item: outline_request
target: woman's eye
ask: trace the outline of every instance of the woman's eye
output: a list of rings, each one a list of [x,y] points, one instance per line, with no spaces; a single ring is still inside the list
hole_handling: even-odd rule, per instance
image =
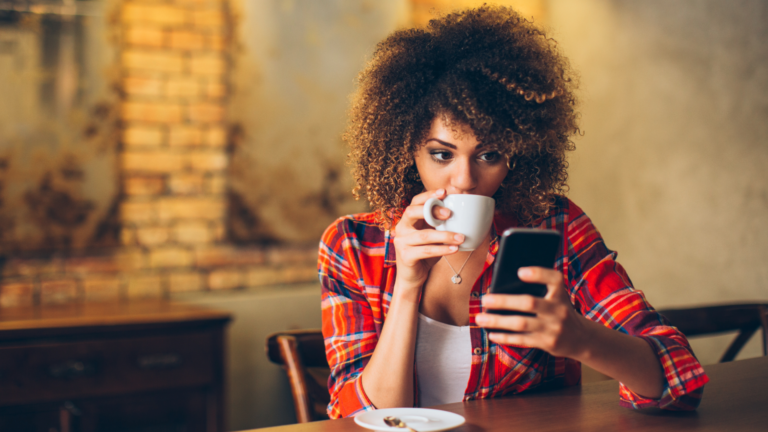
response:
[[[452,154],[450,152],[444,151],[434,151],[429,154],[437,161],[442,162],[450,160],[452,158]]]
[[[484,162],[495,162],[499,160],[500,156],[501,155],[497,152],[487,152],[480,155],[479,154],[479,159]]]

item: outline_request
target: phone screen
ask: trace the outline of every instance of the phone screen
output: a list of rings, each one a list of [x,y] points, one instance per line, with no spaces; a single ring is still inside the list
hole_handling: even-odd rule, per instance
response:
[[[542,284],[525,283],[518,278],[518,270],[522,267],[534,267],[554,268],[556,256],[561,242],[561,234],[557,231],[553,230],[512,228],[504,232],[501,238],[499,250],[495,260],[493,277],[489,292],[496,294],[526,294],[544,298],[547,292],[547,287]],[[509,315],[532,315],[527,313],[504,310],[494,310],[488,312]]]

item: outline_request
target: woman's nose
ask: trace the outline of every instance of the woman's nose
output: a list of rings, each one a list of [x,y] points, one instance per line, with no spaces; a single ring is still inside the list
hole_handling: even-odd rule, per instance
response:
[[[471,193],[477,185],[477,180],[471,162],[472,161],[459,159],[454,162],[454,169],[452,173],[451,186],[455,189],[455,193]]]

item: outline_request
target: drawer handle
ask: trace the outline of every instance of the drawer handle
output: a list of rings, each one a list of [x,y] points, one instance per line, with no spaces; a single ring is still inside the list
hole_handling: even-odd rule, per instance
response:
[[[174,353],[163,353],[159,354],[154,354],[139,356],[137,360],[138,367],[145,370],[162,369],[168,369],[177,367],[181,365],[181,356]]]
[[[52,377],[60,379],[70,379],[78,377],[92,375],[96,372],[96,368],[94,364],[90,362],[78,360],[71,360],[55,364],[49,366],[49,373]]]

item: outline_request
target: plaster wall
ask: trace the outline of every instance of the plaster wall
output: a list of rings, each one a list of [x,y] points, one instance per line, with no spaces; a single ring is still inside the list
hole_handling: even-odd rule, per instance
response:
[[[307,0],[242,0],[237,9],[240,50],[235,57],[230,119],[243,134],[234,146],[229,175],[230,188],[243,208],[244,220],[230,222],[230,231],[234,241],[282,241],[315,243],[325,228],[338,216],[365,210],[366,204],[354,201],[351,193],[352,185],[345,161],[346,150],[340,138],[345,125],[348,96],[354,89],[355,77],[373,51],[376,43],[392,31],[409,23],[407,1],[336,0],[319,2]]]
[[[576,139],[577,149],[570,158],[570,197],[585,210],[602,233],[609,248],[615,249],[637,288],[642,290],[655,307],[687,306],[717,302],[768,301],[768,270],[762,255],[768,247],[768,170],[768,43],[768,3],[759,0],[709,1],[549,0],[548,23],[561,47],[581,76],[583,137]],[[693,344],[703,363],[714,362],[724,346]],[[747,351],[758,355],[759,345],[753,341]]]
[[[118,192],[114,138],[116,115],[110,89],[113,72],[114,53],[108,42],[110,35],[105,16],[114,5],[111,1],[93,2],[89,16],[67,17],[27,14],[20,20],[0,23],[0,254],[15,254],[31,251],[46,251],[111,245],[115,243],[107,228],[113,221]]]
[[[234,316],[227,332],[227,378],[226,391],[228,430],[242,430],[296,423],[290,387],[286,374],[280,366],[271,363],[266,357],[265,344],[267,336],[275,332],[293,329],[321,328],[320,286],[317,282],[294,285],[281,285],[258,290],[249,290],[224,294],[190,294],[182,300],[230,312]]]

